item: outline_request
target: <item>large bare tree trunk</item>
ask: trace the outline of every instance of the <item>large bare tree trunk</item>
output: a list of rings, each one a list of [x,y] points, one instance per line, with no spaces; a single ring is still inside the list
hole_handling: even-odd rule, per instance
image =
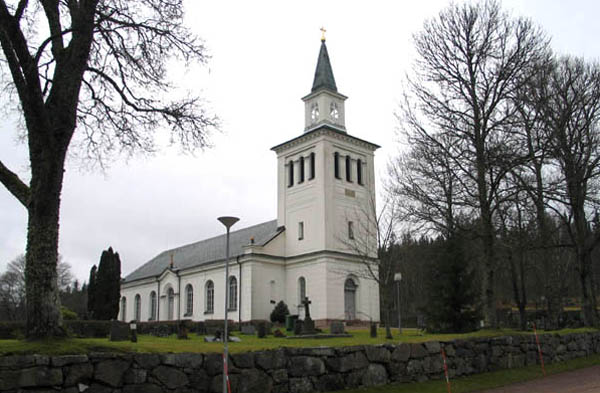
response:
[[[58,242],[60,195],[62,187],[64,162],[64,154],[59,152],[55,155],[45,155],[32,160],[31,198],[28,208],[28,227],[26,261],[26,269],[27,337],[34,338],[40,338],[64,335],[57,279]],[[32,148],[30,153],[42,155],[37,149]],[[33,146],[37,143],[29,143]]]

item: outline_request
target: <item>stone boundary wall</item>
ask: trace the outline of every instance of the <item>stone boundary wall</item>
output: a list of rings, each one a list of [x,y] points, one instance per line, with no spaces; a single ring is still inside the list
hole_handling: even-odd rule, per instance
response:
[[[266,351],[232,354],[230,364],[230,377],[232,392],[281,393],[321,392],[398,382],[422,381],[443,378],[443,366],[440,349],[446,349],[450,378],[495,370],[521,367],[538,363],[539,359],[534,335],[490,338],[478,338],[445,342],[428,342],[421,344],[392,344],[330,348],[284,348]],[[0,392],[48,392],[52,391],[100,393],[222,392],[222,356],[218,354],[127,354],[92,353],[88,355],[49,356],[0,356]],[[563,335],[541,335],[540,340],[545,362],[550,363],[600,353],[600,332]]]

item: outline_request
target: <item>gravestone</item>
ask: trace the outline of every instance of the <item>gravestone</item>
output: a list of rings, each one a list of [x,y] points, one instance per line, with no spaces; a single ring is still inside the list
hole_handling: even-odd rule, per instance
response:
[[[264,322],[260,322],[258,325],[257,334],[258,338],[263,338],[266,336],[267,332],[266,324]]]
[[[376,338],[377,336],[377,323],[375,322],[371,322],[370,327],[370,337],[372,338]]]
[[[344,334],[345,332],[345,330],[343,322],[339,321],[333,321],[330,326],[330,333],[333,334]]]
[[[302,327],[301,335],[311,335],[316,333],[315,329],[315,325],[310,315],[310,306],[311,302],[308,297],[305,297],[304,301],[302,302],[304,306],[305,310],[305,318],[303,322]]]
[[[129,325],[130,331],[130,336],[131,342],[137,343],[137,325],[135,320],[132,320]]]
[[[129,324],[115,320],[111,320],[110,333],[110,341],[126,341],[130,339]]]
[[[252,335],[256,334],[256,328],[253,326],[255,325],[243,325],[241,328],[241,333],[247,335]]]
[[[294,335],[299,335],[302,333],[303,325],[303,320],[299,319],[296,319],[294,322]]]
[[[180,339],[188,339],[189,327],[190,322],[186,320],[180,320],[178,324],[177,338]]]

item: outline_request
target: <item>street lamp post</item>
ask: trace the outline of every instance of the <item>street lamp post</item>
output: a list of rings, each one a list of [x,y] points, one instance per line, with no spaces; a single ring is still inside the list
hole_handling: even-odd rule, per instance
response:
[[[239,219],[238,217],[224,216],[217,219],[225,226],[227,231],[226,242],[226,250],[225,273],[225,295],[224,318],[224,329],[223,340],[224,344],[223,367],[223,393],[227,393],[228,365],[227,367],[228,357],[228,303],[229,299],[228,295],[229,267],[230,249],[229,251],[230,235],[230,227],[234,225]]]
[[[400,292],[400,283],[402,278],[402,274],[400,273],[395,273],[394,278],[395,283],[396,281],[398,300],[398,324],[399,334],[402,334],[401,319],[400,303],[401,299]]]

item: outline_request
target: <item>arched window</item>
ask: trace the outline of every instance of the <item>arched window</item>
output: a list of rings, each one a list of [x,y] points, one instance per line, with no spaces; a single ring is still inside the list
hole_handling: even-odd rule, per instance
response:
[[[141,296],[138,294],[136,294],[134,300],[134,318],[136,321],[140,321],[141,319]]]
[[[185,291],[186,297],[186,311],[184,316],[192,316],[193,312],[193,288],[191,284],[187,284]]]
[[[167,292],[167,319],[170,320],[174,320],[174,297],[175,297],[173,288],[171,287],[170,287]]]
[[[357,285],[353,278],[347,278],[344,285],[344,300],[345,314],[346,320],[356,320],[356,297]]]
[[[289,163],[289,172],[288,183],[288,187],[292,187],[294,183],[294,163],[292,159]]]
[[[304,182],[305,176],[305,160],[303,156],[299,159],[300,172],[300,176],[299,183],[300,183]]]
[[[235,276],[231,276],[229,280],[229,299],[228,310],[236,310],[237,308],[237,280]]]
[[[350,182],[352,181],[351,170],[351,160],[349,155],[347,155],[346,158],[345,163],[346,161],[346,179],[349,183]]]
[[[206,301],[205,308],[205,313],[213,313],[214,311],[214,285],[213,281],[210,280],[206,282],[205,289],[206,295],[205,297]]]
[[[306,296],[306,281],[304,277],[300,277],[298,280],[298,304],[302,306],[304,300]]]
[[[149,303],[150,307],[149,314],[149,320],[153,321],[156,320],[157,300],[156,293],[155,291],[151,291],[150,295],[150,299]]]
[[[340,179],[339,166],[339,154],[340,153],[336,152],[334,154],[334,172],[335,178]]]
[[[312,152],[310,154],[310,175],[309,180],[311,180],[315,178],[315,154],[316,153]]]
[[[124,297],[122,297],[121,302],[121,319],[124,323],[126,320],[126,298]]]
[[[362,160],[358,159],[357,162],[357,182],[359,185],[363,185],[362,170]]]

